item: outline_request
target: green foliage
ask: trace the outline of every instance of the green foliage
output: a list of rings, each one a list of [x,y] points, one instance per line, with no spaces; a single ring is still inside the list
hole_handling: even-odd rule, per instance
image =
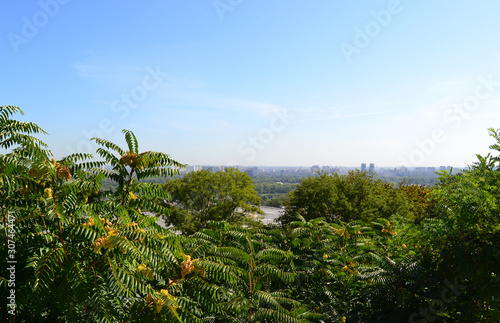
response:
[[[262,203],[264,206],[275,207],[279,208],[282,207],[286,200],[286,196],[284,195],[280,196],[274,197],[266,200]]]
[[[207,250],[207,256],[201,264],[210,267],[217,267],[223,265],[226,269],[226,275],[215,277],[222,290],[220,304],[224,311],[224,319],[233,322],[306,322],[307,309],[297,301],[290,297],[290,292],[289,286],[296,280],[296,274],[292,272],[293,266],[291,262],[295,256],[289,251],[285,251],[274,245],[273,232],[232,227],[225,223],[212,222],[209,227],[193,235],[208,244],[213,246]]]
[[[50,153],[42,148],[48,147],[44,142],[39,139],[32,136],[34,134],[48,134],[35,123],[29,122],[23,122],[11,119],[12,116],[16,113],[24,114],[20,108],[13,106],[0,106],[0,149],[7,149],[15,147],[17,148],[15,152],[24,156],[29,156],[46,155]]]
[[[298,213],[308,220],[323,217],[328,221],[332,222],[338,219],[345,221],[357,220],[370,221],[379,217],[387,218],[399,212],[406,212],[405,205],[401,203],[403,198],[399,191],[395,190],[393,185],[374,179],[374,175],[356,170],[343,175],[323,173],[316,177],[309,177],[303,180],[294,191],[290,192],[284,204],[285,211],[279,220],[283,225],[295,220]]]
[[[146,171],[167,174],[166,167],[173,163],[162,154],[148,152],[138,155],[142,164],[138,163],[127,170],[116,162],[114,171],[107,173],[97,168],[103,162],[85,162],[89,155],[75,154],[57,161],[51,158],[40,149],[30,149],[38,154],[31,156],[30,160],[20,158],[23,145],[21,141],[21,148],[1,158],[2,166],[2,183],[8,182],[1,194],[3,217],[3,240],[15,246],[13,257],[17,262],[15,275],[17,312],[16,318],[21,321],[77,321],[114,322],[130,317],[129,307],[138,308],[149,311],[152,305],[145,300],[148,295],[156,295],[158,288],[154,281],[163,279],[162,273],[175,267],[176,251],[175,242],[176,236],[156,224],[157,217],[143,214],[136,208],[144,206],[151,210],[158,210],[153,203],[147,200],[151,197],[156,199],[166,196],[162,190],[135,183],[132,173],[142,174]],[[108,195],[102,195],[100,183],[106,174],[121,183],[120,190]],[[163,304],[167,318],[178,306],[174,298]],[[134,152],[138,145],[132,133],[124,132],[128,143]],[[6,299],[9,281],[7,277],[1,281],[3,295]],[[96,140],[106,146],[120,152],[120,148],[112,143]],[[143,202],[138,198],[132,198],[133,191],[144,196]],[[106,154],[108,161],[117,161],[110,154]],[[7,269],[7,264],[3,256],[2,267]],[[7,255],[5,243],[1,251]],[[148,272],[145,268],[155,268]]]
[[[260,225],[256,218],[246,213],[263,214],[260,208],[261,199],[257,195],[252,180],[247,174],[231,168],[214,173],[206,170],[189,173],[182,178],[173,180],[164,185],[164,190],[171,195],[168,206],[171,211],[171,216],[166,220],[185,233],[193,233],[207,226],[210,221],[225,221],[234,224],[256,227]]]
[[[431,198],[433,188],[421,185],[417,185],[410,181],[403,180],[398,186],[398,191],[402,191],[404,197],[407,201],[406,205],[408,209],[407,217],[412,220],[418,223],[427,218],[430,218],[434,216],[434,211],[437,203],[436,200]]]
[[[257,193],[262,199],[262,204],[267,206],[276,207],[281,207],[285,200],[287,193],[291,192],[300,181],[301,178],[295,178],[290,176],[274,177],[267,177],[259,176],[254,179],[254,183]],[[286,182],[287,180],[293,182]]]
[[[370,174],[352,172],[345,176],[322,174],[304,179],[288,196],[280,225],[255,226],[244,213],[259,212],[260,201],[250,178],[234,169],[216,173],[203,171],[168,181],[164,187],[154,182],[175,175],[182,165],[163,153],[139,151],[138,140],[131,131],[123,130],[127,149],[99,137],[92,139],[100,146],[96,153],[104,160],[95,162],[89,154],[75,154],[55,160],[43,142],[32,135],[46,133],[34,123],[11,120],[12,115],[22,112],[19,108],[8,106],[0,109],[0,145],[10,152],[0,156],[1,253],[0,264],[3,269],[15,267],[15,282],[5,269],[0,276],[0,296],[5,300],[15,290],[15,317],[7,313],[11,308],[4,301],[0,307],[4,321],[33,322],[459,322],[496,322],[500,320],[500,215],[500,156],[477,156],[478,161],[460,174],[440,173],[439,185],[432,189],[403,182],[397,188],[375,179]],[[488,130],[497,143],[489,147],[495,152],[500,151],[500,133],[492,129]],[[160,215],[177,226],[170,230],[159,225]],[[114,183],[108,191],[103,189],[103,182]],[[101,169],[104,164],[111,164],[112,170]],[[193,234],[180,236],[178,230]],[[271,190],[277,189],[274,184],[267,186]]]
[[[426,223],[424,230],[426,234],[424,253],[421,255],[428,266],[438,271],[442,281],[453,282],[459,281],[464,290],[460,290],[453,302],[447,305],[446,315],[452,319],[469,321],[473,320],[496,321],[500,320],[500,282],[498,275],[500,268],[500,215],[499,211],[500,199],[499,182],[500,184],[499,157],[489,154],[485,157],[477,155],[478,161],[461,173],[453,175],[444,171],[440,177],[440,183],[434,191],[433,195],[437,202],[438,218]],[[497,131],[489,129],[490,134],[497,142],[489,148],[500,152],[500,138]]]

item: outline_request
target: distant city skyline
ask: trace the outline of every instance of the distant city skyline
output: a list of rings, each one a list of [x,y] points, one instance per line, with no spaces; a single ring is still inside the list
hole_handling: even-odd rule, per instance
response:
[[[254,168],[271,169],[275,168],[278,169],[311,169],[311,171],[318,170],[320,171],[323,170],[331,171],[339,168],[354,169],[359,169],[362,171],[373,171],[378,169],[381,170],[397,169],[420,170],[424,170],[428,171],[433,170],[448,170],[451,168],[467,168],[465,167],[455,167],[450,165],[432,166],[419,166],[415,167],[397,166],[377,166],[373,163],[370,164],[374,167],[363,168],[363,162],[360,166],[332,165],[310,165],[312,166],[304,165],[301,166],[297,165],[293,166],[275,165],[211,165],[207,164],[191,165],[185,165],[184,170],[188,171],[209,170],[213,171],[224,170],[225,168],[229,168],[236,167],[244,169]]]
[[[475,161],[475,154],[486,155],[494,141],[488,136],[487,127],[500,128],[500,43],[498,39],[500,2],[492,0],[478,2],[445,0],[434,2],[395,0],[306,2],[285,0],[225,1],[227,7],[214,6],[214,1],[194,2],[168,1],[42,1],[8,1],[2,3],[0,31],[2,105],[18,105],[26,114],[16,119],[35,122],[51,135],[42,137],[57,159],[72,153],[95,153],[96,147],[89,138],[100,137],[125,146],[121,129],[133,130],[139,141],[139,149],[165,152],[180,163],[215,165],[343,165],[358,166],[363,163],[396,167],[465,166]]]

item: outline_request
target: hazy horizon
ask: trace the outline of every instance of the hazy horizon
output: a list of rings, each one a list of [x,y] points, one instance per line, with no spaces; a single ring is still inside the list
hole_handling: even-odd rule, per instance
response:
[[[138,136],[141,151],[152,150],[165,152],[181,163],[193,165],[280,165],[288,167],[358,165],[375,162],[376,167],[465,166],[475,161],[475,154],[487,154],[494,140],[488,136],[487,127],[500,128],[500,69],[498,32],[500,3],[492,0],[472,3],[464,1],[419,2],[407,0],[374,1],[361,3],[322,1],[311,3],[287,0],[268,2],[261,0],[213,0],[201,2],[145,1],[140,2],[43,0],[32,2],[8,2],[2,4],[0,32],[2,105],[18,105],[26,115],[17,119],[35,122],[51,135],[41,137],[58,158],[74,152],[96,152],[89,139],[95,135],[125,146],[121,129],[130,129]]]

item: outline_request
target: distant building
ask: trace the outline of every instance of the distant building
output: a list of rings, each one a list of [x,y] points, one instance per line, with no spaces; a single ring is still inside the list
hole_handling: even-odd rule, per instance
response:
[[[316,173],[320,171],[320,169],[319,165],[315,165],[311,167],[311,173],[315,174]]]
[[[416,167],[415,170],[416,173],[419,174],[424,174],[426,173],[426,169],[428,168],[425,167]]]
[[[367,168],[366,170],[366,163],[362,163],[361,166],[361,172],[366,172]]]
[[[370,163],[369,166],[369,171],[373,173],[375,173],[375,165],[374,163]]]
[[[430,174],[434,174],[435,172],[435,167],[427,167],[426,169],[426,173]]]
[[[396,169],[396,175],[403,176],[410,176],[410,173],[407,167],[403,166],[402,166]]]
[[[198,171],[202,169],[200,165],[188,165],[185,170],[187,173],[192,172]]]
[[[250,177],[255,178],[258,174],[258,167],[251,167],[246,169],[245,170],[245,171]]]

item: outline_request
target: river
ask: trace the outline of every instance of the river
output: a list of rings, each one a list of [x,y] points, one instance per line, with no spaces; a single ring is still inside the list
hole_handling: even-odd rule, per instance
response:
[[[265,218],[261,221],[265,224],[273,223],[274,219],[275,219],[279,216],[282,209],[280,208],[264,206],[261,206],[262,211],[266,212],[265,213]]]

